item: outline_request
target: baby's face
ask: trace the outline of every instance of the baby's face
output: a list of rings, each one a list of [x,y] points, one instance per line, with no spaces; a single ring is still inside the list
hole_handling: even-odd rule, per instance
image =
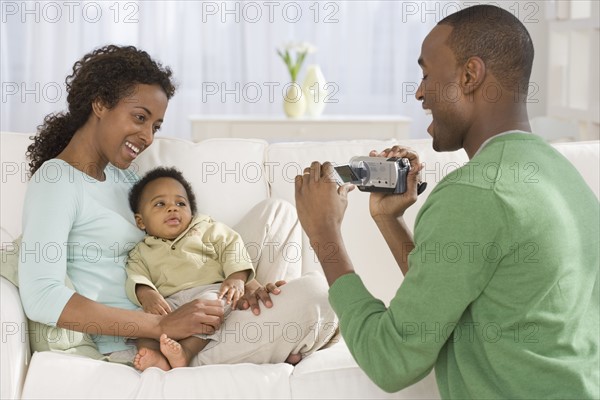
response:
[[[191,209],[185,188],[176,179],[165,177],[159,178],[147,184],[142,193],[140,201],[139,213],[135,214],[136,223],[139,228],[144,230],[150,235],[166,239],[175,239],[187,228],[192,219]]]

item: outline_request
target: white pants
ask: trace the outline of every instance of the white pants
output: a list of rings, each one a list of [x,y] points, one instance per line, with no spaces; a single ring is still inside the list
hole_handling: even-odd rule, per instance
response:
[[[256,271],[256,279],[262,284],[284,279],[289,282],[281,287],[279,295],[270,294],[274,306],[268,309],[260,302],[261,312],[257,317],[249,310],[233,310],[226,318],[219,331],[220,338],[212,342],[192,360],[191,366],[212,364],[253,363],[283,363],[290,354],[301,354],[304,358],[326,345],[336,333],[338,320],[328,301],[328,286],[322,274],[314,272],[301,276],[301,252],[302,234],[295,210],[290,204],[279,200],[267,200],[254,207],[234,229],[240,233],[253,260]]]
[[[281,280],[290,281],[301,276],[302,262],[302,231],[295,208],[287,202],[275,199],[270,199],[259,203],[245,215],[243,219],[233,228],[238,232],[244,241],[245,246],[256,270],[256,280],[262,284],[271,283]]]

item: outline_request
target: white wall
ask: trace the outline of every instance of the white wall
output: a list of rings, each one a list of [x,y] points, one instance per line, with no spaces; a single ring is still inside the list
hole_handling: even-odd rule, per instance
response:
[[[303,18],[295,24],[277,14],[274,23],[253,23],[243,20],[236,22],[232,15],[203,15],[199,2],[132,1],[119,3],[86,1],[76,10],[71,23],[67,8],[62,10],[62,18],[56,21],[55,9],[42,2],[2,2],[1,67],[2,94],[0,130],[33,132],[46,114],[65,109],[65,92],[56,100],[54,88],[60,88],[74,61],[93,48],[112,42],[139,46],[173,69],[179,84],[178,92],[171,102],[161,135],[189,137],[190,124],[187,118],[191,114],[261,114],[281,116],[283,112],[280,98],[268,102],[265,95],[258,104],[244,100],[238,101],[230,94],[224,102],[217,94],[203,101],[203,83],[210,82],[226,85],[228,89],[254,82],[287,82],[288,77],[282,62],[275,54],[275,47],[287,40],[308,40],[317,45],[319,51],[307,58],[306,64],[320,63],[326,79],[338,84],[337,103],[326,106],[325,114],[396,114],[412,117],[411,138],[427,137],[426,128],[429,122],[409,87],[418,85],[421,75],[416,62],[422,40],[437,21],[449,14],[470,5],[488,3],[499,5],[517,15],[531,33],[536,53],[534,62],[529,100],[530,117],[546,115],[548,36],[544,1],[511,1],[364,1],[300,2],[304,8]],[[103,6],[102,18],[96,22],[82,16],[83,5]],[[325,17],[333,11],[337,23],[324,23]],[[319,20],[315,23],[314,4],[319,4]],[[127,21],[131,11],[136,11],[134,24]],[[219,6],[221,2],[207,2]],[[51,3],[61,7],[61,2]]]
[[[545,9],[546,5],[544,1],[522,1],[520,20],[524,23],[530,34],[534,45],[535,55],[530,83],[531,83],[528,107],[529,117],[533,118],[546,115],[547,111],[548,79],[547,64],[548,66],[548,22],[545,17],[546,13]]]

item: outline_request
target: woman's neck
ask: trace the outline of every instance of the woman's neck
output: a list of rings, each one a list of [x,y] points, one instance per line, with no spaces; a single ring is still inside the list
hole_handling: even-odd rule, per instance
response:
[[[66,162],[76,169],[99,181],[103,181],[106,179],[104,171],[108,163],[101,155],[94,143],[89,139],[94,136],[89,131],[85,125],[76,132],[64,150],[55,157]]]

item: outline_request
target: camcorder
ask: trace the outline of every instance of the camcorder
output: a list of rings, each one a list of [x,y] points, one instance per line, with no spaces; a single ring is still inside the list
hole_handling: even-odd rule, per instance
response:
[[[398,194],[406,193],[407,187],[407,179],[408,173],[411,169],[409,159],[393,157],[391,158],[358,156],[351,158],[348,165],[342,165],[333,167],[337,174],[336,181],[341,185],[348,183],[355,184],[360,191],[369,192],[382,192]],[[417,193],[420,194],[425,190],[427,184],[424,182],[417,185]]]

